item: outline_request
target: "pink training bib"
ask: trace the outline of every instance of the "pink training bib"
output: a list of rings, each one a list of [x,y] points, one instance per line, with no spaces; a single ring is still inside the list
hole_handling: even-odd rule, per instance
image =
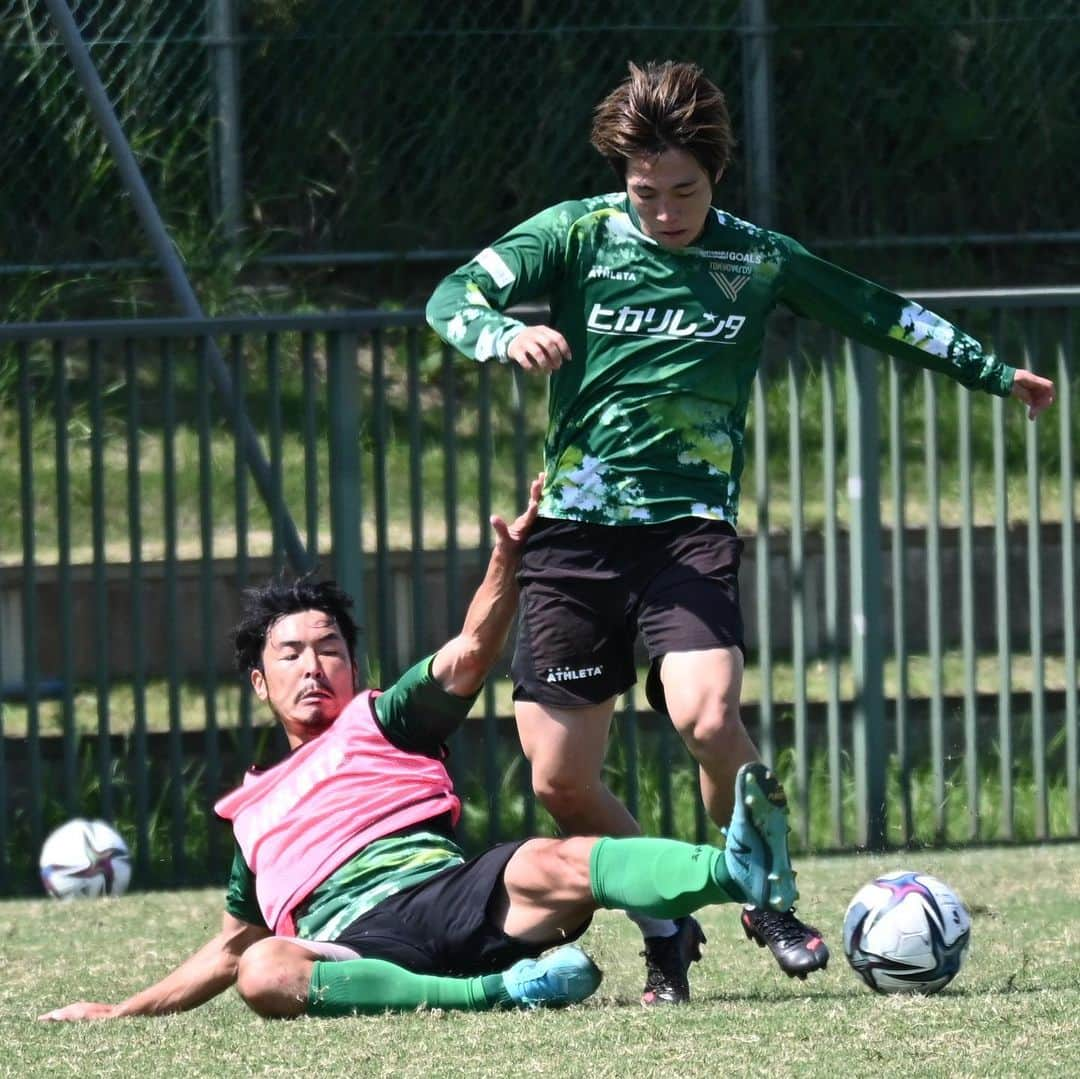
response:
[[[366,690],[353,699],[329,729],[265,772],[248,772],[240,787],[219,799],[214,810],[233,824],[235,837],[255,878],[257,899],[267,925],[280,935],[295,935],[292,911],[323,881],[353,855],[373,841],[449,811],[456,824],[461,806],[442,761],[396,747],[387,739],[373,712],[375,692]]]

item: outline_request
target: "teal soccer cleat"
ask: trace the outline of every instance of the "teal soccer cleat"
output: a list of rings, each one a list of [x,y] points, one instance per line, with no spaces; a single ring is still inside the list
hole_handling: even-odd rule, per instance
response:
[[[504,987],[513,1004],[526,1008],[549,1007],[561,1007],[580,1002],[595,992],[602,979],[602,973],[588,956],[577,947],[566,945],[538,959],[522,959],[503,973]]]
[[[791,867],[787,838],[789,830],[787,800],[783,788],[772,771],[758,761],[740,767],[735,783],[735,803],[730,824],[723,832],[726,837],[725,860],[729,874],[746,895],[747,902],[759,907],[779,911],[788,911],[798,898],[794,872]]]

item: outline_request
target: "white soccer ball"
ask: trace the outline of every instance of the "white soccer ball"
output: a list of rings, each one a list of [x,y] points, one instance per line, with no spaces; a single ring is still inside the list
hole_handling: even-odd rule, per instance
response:
[[[859,889],[846,910],[843,931],[844,951],[851,966],[870,988],[881,993],[935,993],[949,983],[959,971],[969,944],[971,920],[962,902],[946,884],[929,874],[898,870],[881,876]]]
[[[131,862],[128,848],[124,840],[112,826],[101,820],[90,821],[80,818],[68,821],[50,834],[43,844],[39,861],[42,882],[49,895],[61,899],[67,899],[122,895],[127,890],[131,876]]]

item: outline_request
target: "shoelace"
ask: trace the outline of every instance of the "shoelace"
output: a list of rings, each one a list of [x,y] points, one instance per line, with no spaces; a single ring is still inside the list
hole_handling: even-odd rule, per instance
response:
[[[789,912],[783,913],[764,910],[754,919],[764,934],[784,945],[802,944],[808,936],[820,936],[819,931],[813,927],[802,923]]]

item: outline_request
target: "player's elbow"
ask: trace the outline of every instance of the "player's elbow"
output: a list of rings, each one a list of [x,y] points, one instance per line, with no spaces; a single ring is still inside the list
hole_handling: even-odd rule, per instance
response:
[[[433,675],[446,691],[460,697],[470,697],[482,687],[498,654],[498,649],[493,649],[490,642],[477,635],[463,633],[448,642],[438,653],[432,668]]]

